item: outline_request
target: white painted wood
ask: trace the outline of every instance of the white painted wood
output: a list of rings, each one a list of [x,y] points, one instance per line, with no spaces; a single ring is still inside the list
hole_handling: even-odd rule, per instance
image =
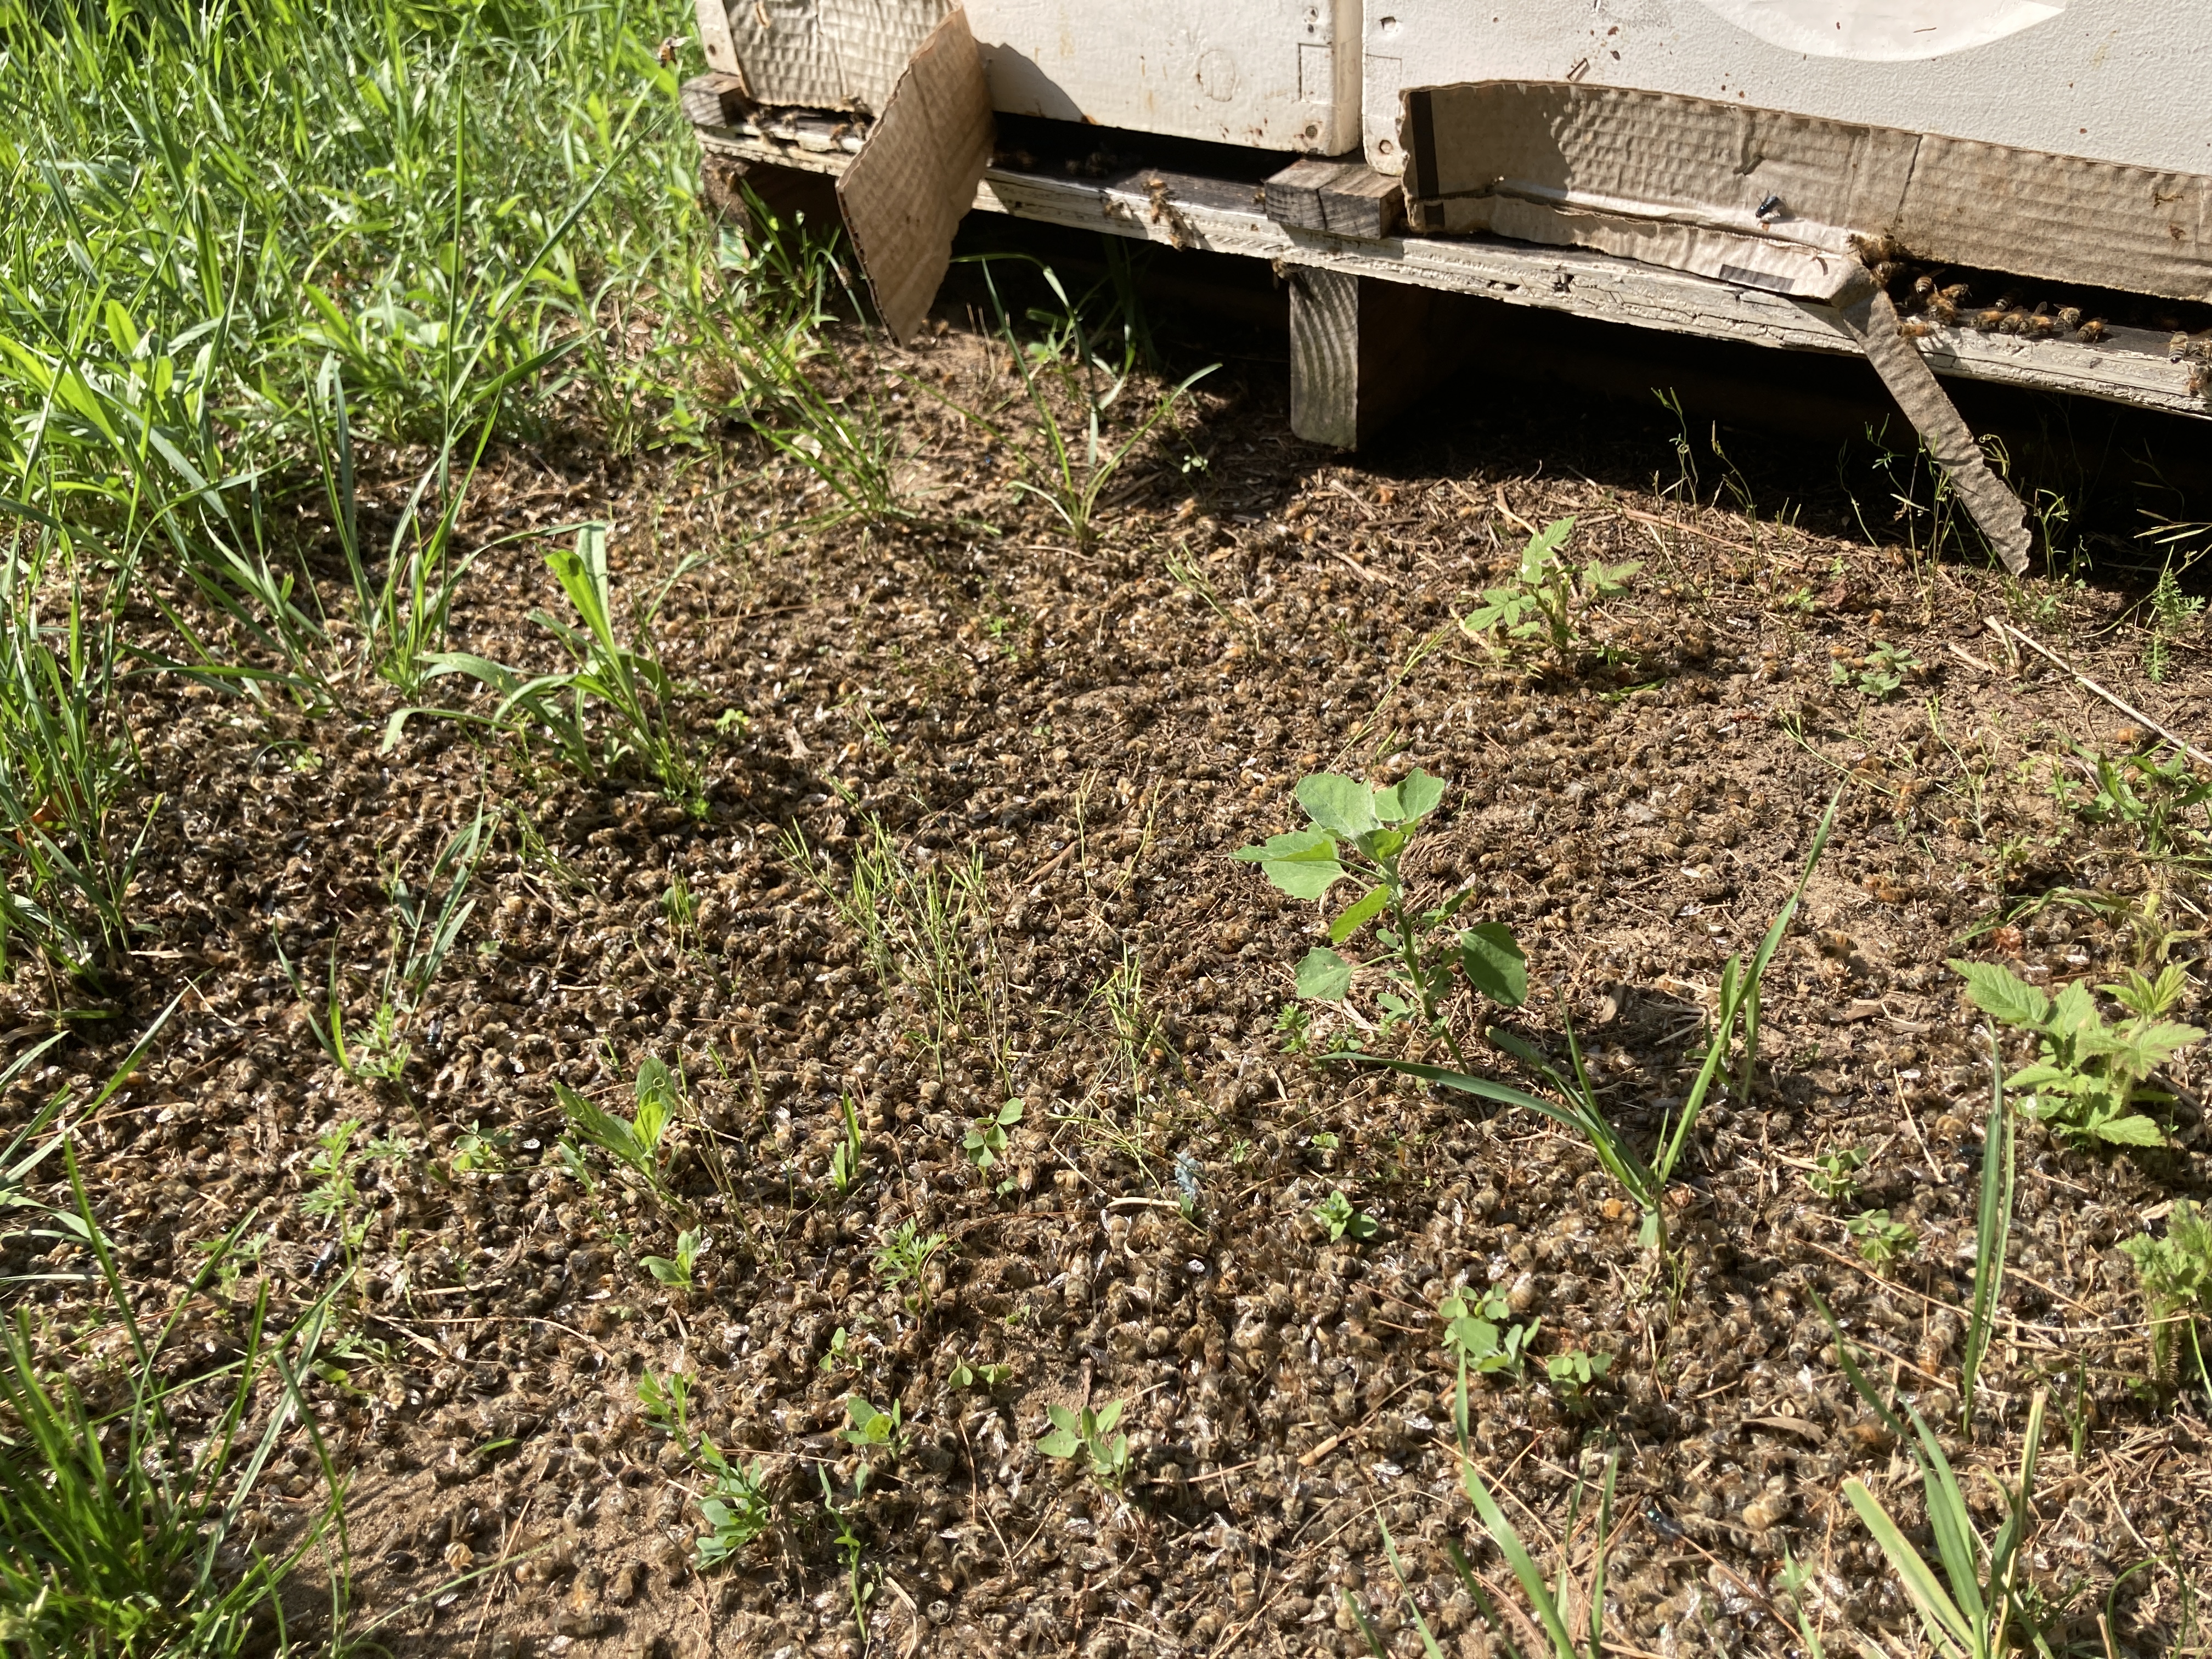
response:
[[[1378,170],[1400,171],[1399,93],[1405,87],[1478,80],[1572,80],[1737,101],[1757,106],[2179,172],[2212,174],[2212,100],[2200,94],[2212,73],[2212,5],[2202,0],[1364,0],[1363,101],[1365,149]],[[1834,40],[1839,55],[1814,55],[1812,38]]]
[[[1287,228],[1267,218],[1257,186],[1144,169],[1097,183],[991,168],[975,201],[981,210],[1178,246],[1300,264],[1633,325],[1774,348],[1862,356],[1860,343],[1832,308],[1589,251],[1479,240],[1392,237],[1370,242]],[[1984,334],[1964,328],[1936,331],[1918,343],[1936,374],[2095,398],[2166,412],[2207,416],[2206,397],[2190,389],[2189,366],[2169,360],[2166,337],[2124,329],[2098,344]],[[849,159],[840,147],[808,148],[748,130],[699,128],[701,144],[736,157],[836,174]]]
[[[1000,111],[1269,149],[1337,154],[1359,144],[1359,0],[966,0],[969,23],[987,60],[995,106]]]

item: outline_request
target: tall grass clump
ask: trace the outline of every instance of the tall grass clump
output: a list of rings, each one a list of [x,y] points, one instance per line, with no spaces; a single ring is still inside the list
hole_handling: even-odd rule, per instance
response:
[[[487,437],[528,434],[565,398],[594,410],[636,395],[621,354],[580,377],[570,362],[619,291],[678,291],[713,245],[694,211],[696,164],[674,97],[683,66],[659,61],[657,42],[690,29],[684,6],[534,0],[441,9],[392,0],[331,9],[283,0],[153,0],[125,7],[79,0],[0,0],[0,471],[9,510],[94,534],[169,614],[188,669],[263,696],[274,680],[305,698],[327,695],[335,610],[376,672],[412,681],[404,648],[441,649],[456,508]],[[316,592],[312,536],[296,529],[295,502],[345,515],[339,449],[355,435],[380,445],[425,445],[436,458],[410,506],[408,532],[379,558],[348,536],[328,610]]]
[[[136,807],[137,759],[112,700],[118,647],[113,616],[88,598],[72,544],[56,523],[33,521],[0,525],[0,974],[23,953],[41,953],[77,972],[94,969],[127,947],[131,931],[126,901],[149,821]]]
[[[54,1369],[27,1313],[0,1327],[0,1650],[30,1659],[224,1659],[244,1654],[327,1653],[342,1632],[349,1602],[342,1481],[313,1425],[301,1384],[328,1328],[329,1294],[287,1329],[272,1327],[265,1290],[245,1316],[234,1357],[178,1381],[172,1341],[189,1296],[158,1330],[139,1325],[71,1156],[68,1167],[78,1231],[92,1259],[89,1283],[112,1301],[128,1346],[119,1373],[87,1384]],[[305,1435],[319,1462],[326,1496],[280,1540],[258,1534],[250,1517],[277,1449],[294,1432]],[[285,1588],[313,1570],[327,1574],[328,1611],[318,1607],[312,1633],[288,1618]],[[192,1290],[204,1290],[250,1224],[249,1217],[208,1258]]]

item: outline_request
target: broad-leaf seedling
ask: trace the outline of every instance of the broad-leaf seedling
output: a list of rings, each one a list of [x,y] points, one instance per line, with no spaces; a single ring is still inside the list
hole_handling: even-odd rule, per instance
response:
[[[1301,779],[1296,794],[1310,821],[1308,829],[1278,835],[1235,853],[1236,860],[1257,864],[1276,888],[1295,898],[1324,901],[1338,882],[1350,878],[1364,890],[1328,925],[1328,946],[1316,946],[1296,968],[1298,995],[1316,1000],[1342,1003],[1349,994],[1357,965],[1333,949],[1372,922],[1389,988],[1377,997],[1388,1025],[1411,1021],[1425,1035],[1442,1038],[1456,1060],[1466,1060],[1441,1012],[1458,972],[1475,989],[1504,1007],[1518,1007],[1527,997],[1526,957],[1509,930],[1495,922],[1447,931],[1474,890],[1463,887],[1434,908],[1416,908],[1401,866],[1419,824],[1442,803],[1447,785],[1418,769],[1396,785],[1379,788],[1337,774],[1314,774]]]
[[[2156,1122],[2135,1109],[2138,1102],[2171,1100],[2163,1091],[2143,1086],[2147,1079],[2173,1054],[2203,1038],[2203,1030],[2162,1018],[2180,1000],[2188,982],[2179,964],[2168,964],[2154,979],[2130,969],[2121,981],[2100,988],[2128,1012],[2119,1021],[2106,1021],[2085,983],[2071,981],[2053,997],[1998,964],[1954,959],[1949,964],[1965,978],[1972,1005],[2001,1023],[2032,1033],[2037,1037],[2038,1059],[2004,1079],[2005,1090],[2026,1095],[2021,1109],[2078,1146],[2103,1142],[2152,1148],[2166,1143]]]

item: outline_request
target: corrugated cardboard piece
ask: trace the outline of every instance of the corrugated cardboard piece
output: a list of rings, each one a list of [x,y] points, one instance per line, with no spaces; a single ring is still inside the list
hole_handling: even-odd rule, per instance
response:
[[[896,338],[905,343],[919,332],[948,266],[955,230],[973,201],[994,146],[994,123],[984,70],[963,11],[956,9],[936,27],[910,58],[860,149],[837,181],[837,197],[857,255],[876,298],[878,311]]]
[[[1816,301],[1847,301],[1863,281],[1850,237],[1890,234],[1920,258],[2185,299],[2212,299],[2212,177],[2156,171],[1669,94],[1557,82],[1496,81],[1407,90],[1401,118],[1409,223],[1428,233],[1486,230],[1526,240],[1585,246]]]
[[[1946,469],[1960,497],[2009,571],[2016,576],[2025,572],[2033,544],[2025,507],[2007,483],[1996,474],[1972,432],[1913,342],[1902,333],[1899,314],[1887,292],[1877,289],[1867,300],[1842,312],[1844,323],[1859,340],[1868,359],[1937,461]]]
[[[701,37],[711,67],[741,77],[746,94],[757,103],[877,112],[884,109],[906,62],[946,13],[946,0],[696,0]]]

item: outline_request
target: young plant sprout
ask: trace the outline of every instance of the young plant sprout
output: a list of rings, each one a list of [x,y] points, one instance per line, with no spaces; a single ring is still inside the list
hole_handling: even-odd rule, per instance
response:
[[[1494,922],[1448,929],[1474,890],[1463,886],[1435,908],[1418,908],[1402,866],[1420,823],[1442,804],[1447,783],[1417,769],[1396,785],[1378,788],[1336,774],[1315,774],[1301,779],[1296,794],[1310,821],[1307,829],[1274,836],[1232,854],[1237,860],[1258,864],[1273,884],[1292,897],[1323,902],[1339,881],[1353,880],[1364,890],[1328,925],[1328,946],[1315,946],[1295,970],[1298,994],[1310,1000],[1341,1003],[1349,994],[1357,967],[1380,967],[1389,987],[1377,997],[1388,1025],[1411,1024],[1424,1036],[1439,1038],[1462,1065],[1466,1059],[1442,1012],[1459,978],[1503,1007],[1521,1006],[1528,990],[1525,956],[1508,928]],[[1370,923],[1382,955],[1369,964],[1354,963],[1334,950]]]

